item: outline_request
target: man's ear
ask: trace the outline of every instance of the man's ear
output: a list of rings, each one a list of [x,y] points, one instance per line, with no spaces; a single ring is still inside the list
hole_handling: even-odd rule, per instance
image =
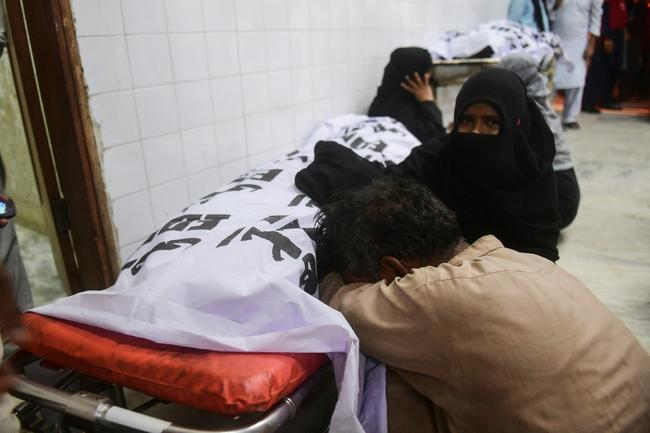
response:
[[[385,280],[389,283],[393,281],[396,277],[403,277],[408,274],[409,270],[399,259],[393,256],[385,256],[381,258],[380,265],[380,274],[381,278]]]

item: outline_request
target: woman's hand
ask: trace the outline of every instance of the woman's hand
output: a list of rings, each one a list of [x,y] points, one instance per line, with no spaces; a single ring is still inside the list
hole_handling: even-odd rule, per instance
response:
[[[417,101],[421,102],[430,101],[434,101],[433,90],[429,84],[430,74],[426,73],[421,77],[418,72],[414,72],[411,76],[407,75],[404,81],[399,85],[404,89],[410,93],[413,94]]]

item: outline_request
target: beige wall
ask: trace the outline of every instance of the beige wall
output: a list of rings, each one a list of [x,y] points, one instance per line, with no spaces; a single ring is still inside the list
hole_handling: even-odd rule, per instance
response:
[[[0,59],[0,153],[6,169],[6,180],[5,191],[14,201],[18,210],[16,221],[41,233],[45,233],[45,226],[40,198],[33,166],[31,160],[28,146],[23,128],[23,124],[8,57],[5,53]]]

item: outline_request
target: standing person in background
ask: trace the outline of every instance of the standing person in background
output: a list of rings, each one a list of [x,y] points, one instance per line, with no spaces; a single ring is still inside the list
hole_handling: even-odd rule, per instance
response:
[[[19,249],[18,241],[13,221],[6,219],[0,219],[0,265],[4,267],[11,276],[12,280],[12,285],[15,291],[15,301],[20,311],[25,311],[33,307],[33,297]],[[5,199],[9,198],[3,193],[6,179],[5,168],[0,155],[0,198]]]
[[[583,111],[599,113],[599,108],[614,109],[618,110],[623,108],[612,100],[621,67],[623,63],[625,40],[625,30],[628,20],[628,14],[625,0],[606,0],[603,4],[603,10],[601,30],[601,37],[598,41],[591,66],[587,75],[582,105]]]
[[[539,31],[550,31],[550,24],[547,4],[545,0],[511,0],[508,9],[507,19],[521,24]]]
[[[646,33],[650,32],[650,22],[648,15],[650,4],[647,5],[645,0],[627,0],[628,20],[625,53],[625,66],[621,72],[619,83],[619,96],[622,100],[630,98],[642,98],[644,91],[644,84],[650,80],[650,72],[643,70],[644,64],[647,60],[646,52],[648,49],[645,39]]]
[[[564,52],[570,63],[566,62],[560,62],[557,67],[555,81],[555,89],[564,91],[564,106],[562,122],[564,128],[573,129],[579,129],[577,118],[580,113],[586,73],[595,49],[596,41],[600,33],[600,29],[602,10],[602,0],[564,0],[562,4],[557,10],[553,30],[560,38]]]
[[[547,8],[550,24],[552,30],[553,26],[553,25],[556,19],[556,14],[557,10],[562,6],[563,0],[547,0],[546,5],[547,3]]]
[[[28,338],[25,332],[20,325],[19,312],[15,305],[13,292],[11,282],[11,277],[1,265],[0,267],[0,333],[2,340],[9,339],[19,342]],[[0,368],[0,432],[5,433],[18,433],[20,430],[20,423],[12,413],[14,404],[11,398],[7,393],[11,388],[13,381],[12,375],[3,364]],[[4,346],[0,345],[0,359],[2,359]]]
[[[425,49],[417,47],[396,48],[391,54],[389,62],[385,68],[381,84],[367,114],[372,117],[389,116],[401,122],[415,137],[424,142],[435,137],[443,136],[446,132],[442,122],[442,114],[434,100],[433,90],[430,84],[430,72],[433,65],[430,53]]]
[[[645,24],[642,39],[643,41],[642,46],[643,64],[641,74],[642,79],[640,84],[641,88],[641,97],[650,97],[650,25],[650,4],[647,4],[643,16],[643,21]]]

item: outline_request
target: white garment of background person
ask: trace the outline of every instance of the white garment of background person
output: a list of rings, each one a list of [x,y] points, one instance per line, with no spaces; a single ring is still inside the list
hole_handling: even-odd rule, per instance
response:
[[[587,47],[590,33],[595,37],[600,36],[600,31],[603,0],[565,0],[556,12],[553,30],[560,38],[563,50],[572,65],[562,62],[558,62],[556,71],[555,84],[556,90],[565,90],[565,103],[563,117],[563,124],[576,122],[581,107],[582,91],[584,87],[587,68],[587,64],[583,56]]]
[[[0,432],[5,433],[20,433],[20,424],[16,417],[12,414],[12,410],[15,404],[11,397],[7,394],[0,395]],[[0,338],[0,361],[2,358],[4,349],[1,343],[1,336]]]

